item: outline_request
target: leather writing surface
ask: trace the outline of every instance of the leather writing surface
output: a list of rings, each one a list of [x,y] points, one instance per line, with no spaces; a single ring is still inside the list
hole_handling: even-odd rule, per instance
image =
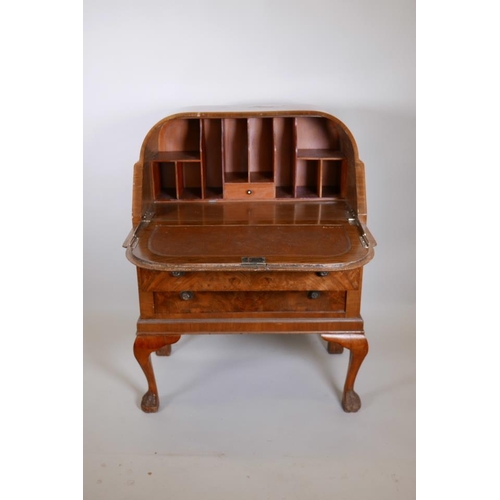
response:
[[[364,247],[360,240],[360,228],[349,223],[347,205],[343,202],[307,202],[299,201],[288,203],[266,201],[244,202],[226,201],[222,203],[164,203],[155,205],[154,217],[137,232],[135,239],[128,249],[127,256],[138,267],[163,271],[178,269],[185,271],[232,271],[236,270],[269,271],[275,270],[284,271],[319,271],[324,270],[337,271],[357,268],[373,258],[373,246]],[[248,265],[243,262],[244,257],[265,259],[265,264]]]
[[[247,256],[256,257],[264,257],[285,255],[290,258],[321,257],[330,257],[342,255],[351,249],[350,239],[342,225],[312,226],[286,225],[256,226],[166,226],[158,225],[149,237],[148,248],[154,254],[165,257],[243,257]]]

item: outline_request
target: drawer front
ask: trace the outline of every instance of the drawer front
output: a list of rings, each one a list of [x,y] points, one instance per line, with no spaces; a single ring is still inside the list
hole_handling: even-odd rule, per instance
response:
[[[358,290],[361,282],[361,273],[359,269],[339,272],[331,272],[324,276],[320,276],[313,272],[268,272],[264,271],[248,272],[186,272],[178,276],[173,273],[140,269],[139,276],[139,285],[142,290],[150,292],[168,291],[179,292],[186,290],[199,291],[263,291],[332,290]]]
[[[158,314],[236,313],[243,312],[247,313],[268,312],[344,312],[346,305],[346,292],[322,292],[318,291],[310,292],[301,291],[279,292],[199,292],[185,291],[180,293],[170,292],[160,292],[154,293],[154,311]]]
[[[242,199],[249,201],[257,199],[273,199],[275,196],[275,187],[273,183],[226,183],[224,186],[224,199]]]

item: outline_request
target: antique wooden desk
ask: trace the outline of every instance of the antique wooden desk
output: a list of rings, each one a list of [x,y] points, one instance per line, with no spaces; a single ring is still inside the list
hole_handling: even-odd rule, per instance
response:
[[[353,412],[360,408],[360,398],[354,391],[355,378],[368,349],[360,309],[363,267],[373,257],[375,241],[366,227],[364,164],[359,160],[356,142],[346,126],[333,116],[317,111],[277,111],[273,112],[189,113],[170,116],[156,124],[146,136],[134,173],[132,220],[133,228],[124,245],[127,257],[137,268],[140,308],[134,354],[146,376],[148,388],[141,405],[144,412],[156,412],[160,405],[150,354],[169,355],[173,344],[183,335],[202,334],[319,334],[327,342],[329,353],[341,353],[344,347],[351,351],[342,401],[344,411]]]

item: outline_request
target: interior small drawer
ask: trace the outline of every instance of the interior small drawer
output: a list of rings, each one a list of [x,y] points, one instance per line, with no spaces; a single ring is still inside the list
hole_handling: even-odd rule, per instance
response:
[[[361,276],[359,269],[345,271],[321,273],[309,272],[269,272],[265,271],[251,272],[228,271],[224,272],[170,272],[154,271],[141,269],[139,275],[139,285],[141,290],[149,292],[180,292],[185,290],[204,291],[278,291],[314,290],[333,291],[356,290],[360,288]]]
[[[269,183],[226,183],[224,186],[224,199],[243,199],[249,201],[256,199],[273,199],[275,196],[275,184],[267,182]]]
[[[346,303],[346,292],[300,291],[276,292],[195,292],[186,290],[182,292],[160,292],[154,293],[154,313],[189,314],[209,313],[268,312],[344,312]]]

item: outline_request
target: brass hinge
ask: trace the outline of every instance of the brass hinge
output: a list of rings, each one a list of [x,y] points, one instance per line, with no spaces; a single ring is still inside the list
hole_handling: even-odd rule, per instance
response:
[[[137,239],[139,232],[149,224],[154,216],[154,212],[150,211],[146,211],[142,217],[140,222],[134,229],[133,227],[125,240],[123,244],[123,248],[133,247],[137,243]]]
[[[359,232],[359,238],[361,243],[364,248],[369,248],[369,242],[365,232],[354,210],[349,207],[347,210],[347,217],[349,224],[357,227]]]

